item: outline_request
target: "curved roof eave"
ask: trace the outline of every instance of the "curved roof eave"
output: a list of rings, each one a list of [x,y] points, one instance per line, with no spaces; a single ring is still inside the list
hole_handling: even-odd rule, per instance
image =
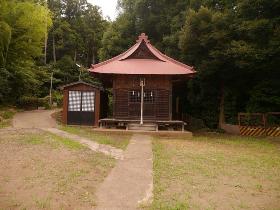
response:
[[[143,33],[142,33],[137,41],[137,43],[127,50],[119,55],[98,64],[92,65],[89,71],[93,73],[106,74],[131,74],[131,70],[125,70],[124,72],[123,63],[119,63],[125,61],[130,60],[130,58],[129,58],[140,46],[143,43],[147,46],[148,50],[157,58],[161,61],[167,62],[166,63],[166,65],[171,65],[170,67],[173,65],[182,67],[187,71],[183,73],[181,68],[180,73],[172,71],[175,69],[167,69],[164,73],[161,69],[157,69],[157,71],[150,72],[148,73],[141,68],[140,67],[138,72],[133,72],[132,74],[139,74],[162,75],[186,75],[195,74],[196,72],[192,66],[189,66],[174,59],[169,57],[161,52],[151,44],[150,43],[147,36]],[[119,68],[118,70],[114,70],[112,69],[112,65],[114,65],[114,68]],[[104,68],[107,64],[108,65],[108,69]],[[156,59],[150,59],[151,61]],[[136,64],[139,65],[141,64]],[[142,66],[145,67],[147,66]]]

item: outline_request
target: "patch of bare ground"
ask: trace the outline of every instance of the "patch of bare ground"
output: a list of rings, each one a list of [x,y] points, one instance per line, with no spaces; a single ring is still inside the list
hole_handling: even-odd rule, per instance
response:
[[[98,185],[107,175],[114,164],[114,160],[107,156],[94,152],[79,144],[68,139],[61,138],[51,134],[37,130],[17,131],[2,132],[0,135],[0,209],[92,209],[96,204],[95,191]]]
[[[247,209],[251,209],[255,210],[268,209],[273,210],[280,209],[280,153],[279,140],[271,139],[247,138],[219,135],[212,137],[202,136],[185,139],[155,139],[153,143],[154,159],[154,202],[150,209]]]

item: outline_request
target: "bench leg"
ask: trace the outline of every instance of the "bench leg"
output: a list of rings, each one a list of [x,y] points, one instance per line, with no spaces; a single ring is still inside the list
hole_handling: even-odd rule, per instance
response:
[[[184,132],[184,122],[182,125],[182,132]]]

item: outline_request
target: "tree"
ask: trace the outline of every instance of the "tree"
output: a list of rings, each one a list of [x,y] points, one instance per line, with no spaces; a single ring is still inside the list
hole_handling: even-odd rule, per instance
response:
[[[35,92],[35,87],[39,84],[39,80],[36,77],[36,71],[38,70],[36,67],[34,58],[39,58],[42,54],[42,46],[44,46],[44,38],[47,30],[45,26],[46,24],[51,25],[50,13],[46,8],[38,4],[36,4],[31,1],[22,2],[14,0],[10,1],[2,0],[0,9],[1,11],[1,25],[3,36],[1,34],[1,78],[6,74],[6,78],[9,82],[5,86],[5,88],[1,88],[1,95],[6,97],[1,99],[6,101],[9,99],[14,101],[22,95],[27,95]]]
[[[204,101],[200,103],[201,114],[204,115],[204,109],[208,112],[210,108],[214,114],[213,116],[217,116],[215,122],[218,118],[220,126],[224,121],[224,111],[225,89],[229,88],[228,85],[235,77],[232,70],[231,60],[228,58],[227,53],[228,47],[230,43],[231,37],[229,26],[231,18],[229,14],[211,10],[206,7],[201,7],[198,11],[190,10],[187,16],[185,25],[181,32],[180,41],[180,47],[182,50],[184,60],[194,65],[199,72],[198,75],[200,92],[201,96],[196,95]],[[205,98],[210,97],[207,104],[205,102]],[[218,115],[218,110],[219,112],[219,118]]]
[[[48,48],[48,62],[51,66],[50,71],[54,71],[54,88],[67,83],[76,81],[78,80],[79,70],[76,65],[77,64],[84,66],[85,68],[90,67],[90,65],[99,61],[97,53],[101,46],[101,41],[107,22],[102,17],[99,7],[91,5],[85,0],[49,0],[48,4],[49,8],[53,13],[53,23],[54,23],[49,35]],[[89,81],[93,81],[88,74],[83,74],[83,79]]]
[[[279,21],[277,17],[276,9],[279,9],[279,3],[265,0],[256,2],[248,0],[246,1],[225,1],[217,5],[207,1],[203,2],[209,7],[201,7],[197,11],[191,10],[187,13],[185,26],[183,27],[180,38],[180,47],[182,51],[183,61],[192,63],[199,72],[197,79],[191,83],[192,88],[189,90],[196,90],[196,93],[191,95],[190,99],[193,105],[192,114],[205,120],[211,127],[215,127],[216,122],[222,123],[224,117],[236,123],[237,112],[243,112],[248,111],[252,112],[261,111],[260,107],[262,107],[263,111],[274,110],[278,103],[277,91],[271,91],[272,95],[269,95],[267,90],[276,90],[279,88],[276,81],[279,76],[279,72],[277,68],[279,64],[279,35],[275,35],[279,32]],[[204,110],[210,110],[215,115],[204,113],[200,115],[197,109]],[[258,105],[265,99],[272,101],[262,106]]]

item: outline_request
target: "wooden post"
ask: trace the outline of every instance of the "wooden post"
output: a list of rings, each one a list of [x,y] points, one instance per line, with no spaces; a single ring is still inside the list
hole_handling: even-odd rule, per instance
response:
[[[241,113],[238,113],[238,122],[240,128],[241,125]]]
[[[173,102],[172,98],[173,100],[173,86],[171,80],[168,81],[170,81],[170,85],[169,100],[169,120],[171,121],[173,117],[172,114],[172,110]]]

